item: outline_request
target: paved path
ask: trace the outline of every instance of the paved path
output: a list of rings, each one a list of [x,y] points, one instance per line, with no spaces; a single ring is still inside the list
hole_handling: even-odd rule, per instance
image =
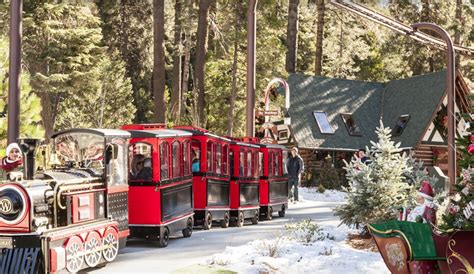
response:
[[[249,221],[243,228],[231,227],[224,229],[217,227],[207,231],[195,229],[191,238],[183,239],[182,235],[178,235],[174,238],[170,239],[168,247],[164,248],[157,247],[156,244],[142,240],[129,240],[126,247],[120,253],[115,261],[102,268],[90,270],[84,273],[98,274],[101,273],[170,273],[188,266],[197,264],[203,261],[206,257],[223,251],[228,246],[237,246],[245,244],[256,239],[268,239],[273,238],[280,233],[286,223],[310,218],[321,224],[325,222],[334,221],[337,217],[333,216],[331,209],[335,206],[342,203],[332,202],[301,201],[295,204],[290,204],[288,209],[284,218],[275,217],[270,221],[262,221],[257,225],[252,225]],[[274,216],[278,216],[275,212]]]

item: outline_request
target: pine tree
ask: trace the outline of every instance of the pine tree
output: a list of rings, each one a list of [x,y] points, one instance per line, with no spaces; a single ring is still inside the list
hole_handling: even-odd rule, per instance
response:
[[[391,128],[385,128],[381,122],[380,125],[376,130],[378,137],[378,143],[371,141],[372,147],[366,150],[371,163],[366,165],[357,159],[352,159],[352,162],[346,164],[347,177],[349,181],[348,203],[336,208],[336,215],[340,217],[342,223],[347,225],[356,227],[365,226],[370,223],[376,223],[395,218],[398,209],[407,205],[406,204],[412,188],[407,182],[403,174],[412,170],[407,163],[408,159],[400,148],[400,143],[395,144],[391,139]]]
[[[41,138],[44,134],[44,130],[41,125],[41,118],[40,114],[41,110],[41,106],[39,98],[32,92],[30,84],[30,78],[27,71],[23,70],[21,74],[20,85],[20,137],[32,137]],[[7,102],[8,86],[9,52],[9,45],[8,40],[0,35],[0,92],[4,95],[0,99],[0,147],[6,147],[7,125]]]

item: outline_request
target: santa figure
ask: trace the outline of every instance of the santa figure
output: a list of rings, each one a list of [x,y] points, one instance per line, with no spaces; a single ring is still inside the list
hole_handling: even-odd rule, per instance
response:
[[[417,193],[416,201],[419,205],[414,208],[407,216],[407,221],[416,222],[420,222],[434,224],[436,223],[436,207],[433,202],[434,196],[434,192],[431,186],[427,181],[423,181],[421,187]]]
[[[433,224],[436,224],[436,207],[433,201],[434,196],[434,192],[431,186],[427,181],[423,181],[421,187],[417,193],[417,196],[416,200],[419,205],[414,208],[407,216],[407,221]],[[411,273],[426,274],[432,274],[437,273],[436,265],[437,265],[436,261],[412,261],[409,265]]]

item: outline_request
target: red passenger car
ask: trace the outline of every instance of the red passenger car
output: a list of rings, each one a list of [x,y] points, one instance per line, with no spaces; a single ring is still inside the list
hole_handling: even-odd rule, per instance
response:
[[[173,233],[181,231],[184,237],[190,237],[192,233],[193,221],[193,198],[191,164],[191,133],[185,131],[166,129],[164,125],[150,124],[148,125],[128,125],[121,127],[131,133],[131,138],[129,148],[130,165],[129,172],[129,221],[130,233],[132,237],[158,238],[160,247],[167,247],[169,236]]]
[[[195,224],[200,225],[206,230],[211,228],[213,221],[220,223],[221,227],[225,228],[229,227],[230,215],[229,184],[230,177],[229,168],[229,158],[230,140],[210,133],[206,130],[200,128],[183,126],[174,128],[185,130],[192,133],[192,165],[193,177]]]
[[[272,215],[275,210],[278,211],[279,217],[284,217],[286,209],[288,205],[288,179],[285,165],[288,153],[284,146],[273,144],[259,144],[260,148],[259,156],[260,170],[259,168],[260,184],[260,212],[263,217],[268,220],[272,220]]]
[[[231,144],[231,150],[230,154],[231,162],[230,200],[231,214],[231,218],[237,221],[237,226],[243,226],[245,219],[251,218],[252,224],[257,224],[259,220],[259,211],[260,207],[259,198],[259,163],[258,158],[260,146],[246,142],[248,138],[233,138]]]

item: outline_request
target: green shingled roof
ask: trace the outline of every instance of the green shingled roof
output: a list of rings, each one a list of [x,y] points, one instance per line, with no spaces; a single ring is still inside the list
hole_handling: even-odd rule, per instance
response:
[[[430,125],[432,116],[436,112],[437,108],[445,93],[446,85],[446,70],[438,72],[389,82],[384,92],[383,115],[383,119],[384,125],[393,129],[400,115],[409,114],[410,120],[400,136],[393,136],[394,142],[401,142],[401,147],[416,147],[423,136],[425,129]]]
[[[376,137],[374,130],[378,123],[380,115],[380,105],[382,98],[383,84],[358,81],[309,76],[297,74],[293,74],[289,76],[288,82],[291,94],[290,99],[291,100],[290,111],[292,132],[299,147],[310,148],[340,149],[355,150],[369,144],[369,141]],[[334,130],[334,134],[321,134],[313,115],[313,111],[323,111],[327,113],[329,122]],[[340,115],[342,113],[352,113],[355,120],[361,130],[362,136],[350,136]]]
[[[370,145],[370,140],[376,140],[375,128],[379,125],[379,120],[383,118],[384,125],[393,129],[400,115],[409,114],[410,119],[405,129],[400,137],[393,137],[396,142],[402,141],[402,147],[414,147],[422,137],[424,131],[431,121],[430,120],[444,94],[445,84],[445,71],[399,80],[392,81],[387,84],[301,75],[302,74],[291,74],[288,79],[291,96],[290,114],[292,121],[291,125],[295,140],[299,147],[308,148],[354,150]],[[322,134],[313,115],[313,111],[322,111],[327,113],[329,122],[334,130],[334,134]],[[360,129],[362,136],[350,136],[340,115],[343,113],[351,113]]]

